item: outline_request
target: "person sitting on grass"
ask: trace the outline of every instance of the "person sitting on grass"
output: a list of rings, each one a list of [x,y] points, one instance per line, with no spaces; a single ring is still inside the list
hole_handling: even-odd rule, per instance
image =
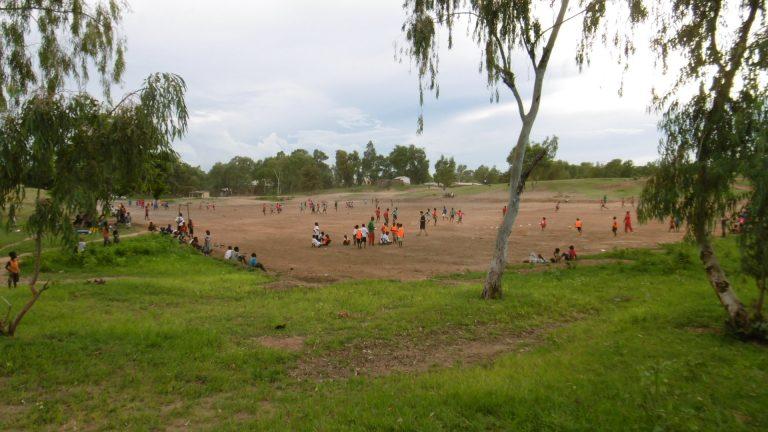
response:
[[[148,226],[148,230],[149,232],[153,232],[157,231],[157,228],[155,224],[151,221],[150,222]]]
[[[16,252],[12,250],[9,254],[9,261],[6,263],[5,268],[8,274],[8,279],[7,283],[9,289],[16,288],[19,282],[20,276],[20,263]]]
[[[232,246],[228,246],[226,251],[224,255],[224,259],[226,260],[230,260],[233,259],[233,254],[234,252]]]
[[[256,253],[252,253],[248,262],[248,265],[250,269],[257,269],[257,268],[265,272],[267,271],[263,265],[258,261]]]
[[[577,260],[577,254],[573,245],[571,245],[568,250],[564,255],[565,260],[568,261],[573,261]]]
[[[245,256],[241,254],[238,246],[235,246],[233,251],[232,258],[235,261],[240,263],[245,264]]]
[[[563,259],[565,254],[561,254],[561,252],[560,248],[555,248],[554,252],[553,253],[553,257],[549,260],[553,263],[559,263]]]
[[[194,248],[197,250],[201,250],[201,246],[199,242],[198,237],[193,237],[189,244]]]
[[[544,264],[548,262],[541,254],[537,254],[533,252],[531,252],[528,259],[522,261],[524,262],[522,263],[540,264]]]

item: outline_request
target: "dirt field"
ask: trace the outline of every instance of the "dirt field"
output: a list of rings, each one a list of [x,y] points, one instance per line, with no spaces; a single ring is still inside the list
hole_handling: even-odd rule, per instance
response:
[[[216,211],[206,209],[199,201],[191,201],[190,212],[195,225],[195,233],[202,239],[205,229],[210,230],[219,255],[223,254],[226,245],[239,246],[241,251],[248,254],[255,252],[268,269],[292,280],[307,283],[319,283],[353,279],[418,279],[455,272],[484,270],[491,259],[493,241],[502,216],[501,210],[507,199],[503,191],[496,191],[446,199],[439,192],[412,191],[322,195],[310,197],[316,202],[328,201],[327,215],[299,212],[299,202],[309,197],[298,196],[286,202],[282,214],[262,214],[262,201],[246,197],[216,198]],[[601,210],[596,199],[572,197],[555,213],[556,193],[543,192],[526,192],[510,243],[509,262],[520,262],[534,252],[550,257],[555,247],[564,249],[573,244],[579,254],[589,254],[616,248],[645,247],[680,240],[681,234],[667,232],[666,224],[656,223],[637,225],[635,211],[629,204],[623,209],[620,202],[609,202],[609,210]],[[353,246],[342,246],[341,241],[344,234],[350,235],[355,224],[366,223],[375,212],[371,197],[378,197],[382,211],[393,204],[399,208],[399,220],[405,224],[406,234],[403,248],[388,246],[375,246],[360,250]],[[428,236],[418,236],[419,210],[438,207],[438,214],[444,205],[462,210],[465,214],[463,224],[449,223],[439,218],[437,226],[428,225]],[[633,234],[624,234],[622,224],[617,238],[611,233],[611,220],[614,215],[621,221],[626,210],[631,210],[635,229]],[[318,249],[310,247],[313,224],[316,220],[333,241],[331,247]],[[157,210],[149,215],[156,224],[165,225],[174,221],[174,205],[171,210]],[[583,220],[584,234],[580,237],[572,227],[577,216]],[[541,231],[538,224],[542,216],[548,219],[547,230]],[[142,219],[143,210],[133,207],[134,220]],[[343,202],[349,199],[356,203],[353,209],[344,209]],[[337,199],[339,203],[338,213],[332,206]]]

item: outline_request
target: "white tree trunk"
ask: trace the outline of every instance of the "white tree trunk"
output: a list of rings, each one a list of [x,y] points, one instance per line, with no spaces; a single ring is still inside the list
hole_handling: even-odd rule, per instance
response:
[[[523,160],[533,124],[533,118],[525,118],[514,151],[514,159],[510,168],[509,199],[507,212],[497,233],[493,254],[482,294],[483,299],[497,299],[502,297],[501,280],[508,258],[508,240],[519,212],[520,196],[518,192],[523,166]]]

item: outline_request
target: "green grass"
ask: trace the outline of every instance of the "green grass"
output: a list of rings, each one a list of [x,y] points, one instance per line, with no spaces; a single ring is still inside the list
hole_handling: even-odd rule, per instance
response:
[[[510,272],[505,276],[506,297],[501,301],[481,302],[479,275],[470,273],[417,282],[355,281],[319,288],[265,289],[271,278],[196,254],[157,235],[125,240],[119,247],[92,247],[77,259],[52,251],[46,254],[44,278],[56,281],[27,317],[16,338],[0,340],[0,430],[73,428],[152,430],[170,427],[216,430],[764,430],[768,427],[768,352],[766,347],[737,341],[720,332],[724,315],[696,263],[695,251],[685,245],[667,245],[662,252],[614,251],[611,256],[632,262],[521,274]],[[369,343],[415,346],[430,340],[459,344],[483,340],[488,333],[504,336],[545,328],[541,339],[484,364],[456,363],[453,367],[375,377],[360,376],[323,381],[297,380],[290,375],[302,356],[330,355],[340,348]],[[261,346],[259,336],[305,336],[304,353],[289,352]],[[722,261],[739,287],[753,286],[738,270],[736,244],[719,243]],[[22,290],[3,291],[2,295],[18,306],[28,295]],[[84,283],[92,276],[110,277],[105,286]],[[337,316],[342,309],[352,316],[344,320]],[[752,291],[741,292],[750,302]]]

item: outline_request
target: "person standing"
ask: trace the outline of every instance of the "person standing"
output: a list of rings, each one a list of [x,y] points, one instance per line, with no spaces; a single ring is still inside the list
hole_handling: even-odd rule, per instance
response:
[[[616,216],[613,217],[612,226],[612,230],[614,237],[616,237],[619,226],[618,221]]]
[[[426,235],[428,236],[426,229],[426,219],[425,215],[423,211],[420,211],[419,226],[419,234],[417,235],[421,236],[422,232]]]
[[[367,225],[368,237],[368,242],[370,246],[374,246],[375,242],[375,227],[374,218],[373,215]]]
[[[631,216],[630,211],[626,211],[626,213],[624,217],[624,229],[625,233],[632,233],[633,231]]]
[[[9,289],[17,287],[20,279],[20,264],[19,259],[15,251],[11,251],[9,254],[9,261],[6,263],[5,268],[8,273],[8,278],[7,283]]]
[[[204,255],[208,256],[211,254],[212,250],[212,243],[211,234],[209,230],[206,230],[204,239],[203,250]]]

